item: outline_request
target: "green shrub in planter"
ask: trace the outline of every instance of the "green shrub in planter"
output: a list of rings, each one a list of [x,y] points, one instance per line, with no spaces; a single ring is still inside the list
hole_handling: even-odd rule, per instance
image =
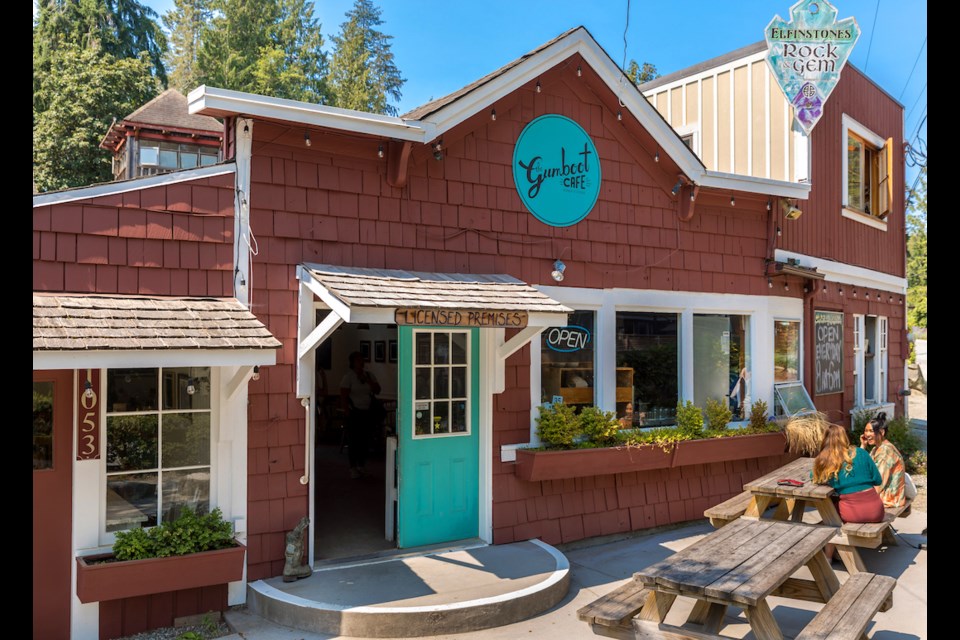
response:
[[[581,430],[590,443],[600,446],[609,446],[617,443],[620,424],[614,412],[605,412],[595,406],[588,406],[583,409],[579,416]]]
[[[678,401],[676,412],[676,426],[679,432],[686,436],[696,436],[702,434],[704,422],[703,415],[700,408],[694,405],[692,401],[688,400],[685,403]]]
[[[751,404],[750,419],[750,428],[758,431],[766,428],[768,424],[768,407],[766,402],[762,400],[757,400]]]
[[[572,448],[574,442],[582,433],[581,422],[572,405],[568,405],[560,403],[540,405],[539,414],[536,419],[538,436],[543,444],[548,447],[559,448]]]
[[[217,508],[205,515],[199,515],[189,508],[184,508],[182,513],[176,520],[163,522],[158,526],[147,529],[139,528],[117,532],[113,549],[113,553],[117,560],[133,560],[183,555],[204,551],[228,548],[235,546],[232,523],[223,520],[221,509]]]
[[[706,422],[710,430],[721,430],[726,429],[728,423],[732,420],[733,414],[725,397],[721,402],[708,397],[704,411]]]

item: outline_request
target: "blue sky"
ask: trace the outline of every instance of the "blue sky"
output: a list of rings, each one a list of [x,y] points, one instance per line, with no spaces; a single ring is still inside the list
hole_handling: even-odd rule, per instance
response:
[[[777,0],[738,0],[711,3],[701,0],[551,0],[373,0],[382,9],[383,31],[391,36],[396,63],[406,80],[398,108],[401,113],[461,88],[574,26],[585,26],[615,62],[624,60],[624,34],[626,38],[626,59],[652,63],[664,75],[763,39],[764,28],[776,14],[787,20],[793,2]],[[832,0],[840,19],[854,16],[862,32],[849,60],[905,107],[905,136],[909,141],[926,140],[927,68],[927,2],[895,2],[891,0]],[[331,34],[336,34],[354,0],[315,0],[315,10],[329,51]],[[173,0],[140,0],[162,15],[173,7]],[[918,168],[907,166],[907,181],[911,185]]]

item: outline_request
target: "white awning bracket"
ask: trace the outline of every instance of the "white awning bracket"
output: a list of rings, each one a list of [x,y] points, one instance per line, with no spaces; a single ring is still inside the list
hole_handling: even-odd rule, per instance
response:
[[[498,330],[495,338],[496,350],[496,360],[494,368],[494,374],[493,393],[502,393],[505,388],[505,360],[539,335],[547,327],[543,326],[527,326],[505,342],[503,329]]]

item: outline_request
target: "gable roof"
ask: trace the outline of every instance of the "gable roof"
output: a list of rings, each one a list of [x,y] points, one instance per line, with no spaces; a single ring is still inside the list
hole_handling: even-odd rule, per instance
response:
[[[192,129],[214,133],[221,133],[224,125],[214,118],[189,112],[187,98],[181,93],[175,89],[168,89],[124,118],[124,122],[175,127],[185,129]]]
[[[633,115],[652,137],[662,152],[668,155],[691,181],[699,185],[805,199],[809,192],[809,185],[739,176],[731,183],[731,175],[708,171],[693,151],[686,146],[674,130],[584,27],[580,26],[566,32],[495,71],[453,93],[423,105],[399,118],[203,86],[191,91],[188,98],[190,112],[214,116],[243,115],[316,126],[425,144],[429,143],[472,116],[578,53],[610,90],[618,96],[624,109]]]

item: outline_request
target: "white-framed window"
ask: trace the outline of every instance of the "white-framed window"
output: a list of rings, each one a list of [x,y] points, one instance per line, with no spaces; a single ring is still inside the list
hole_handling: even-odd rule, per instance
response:
[[[629,426],[646,427],[675,425],[677,404],[680,397],[680,317],[679,313],[628,311],[617,310],[616,315],[616,334],[615,338],[616,354],[616,412],[619,419],[627,418]]]
[[[855,392],[855,406],[871,406],[887,402],[888,342],[888,319],[883,316],[861,315],[855,317],[855,370],[854,374]],[[856,346],[859,341],[859,350]],[[860,326],[858,339],[858,326]]]
[[[691,124],[675,127],[675,130],[685,145],[689,148],[699,157],[701,152],[699,124]]]
[[[776,319],[774,323],[774,330],[773,377],[775,394],[774,415],[792,414],[791,409],[795,403],[784,404],[780,391],[780,387],[784,388],[784,394],[789,389],[792,397],[797,393],[796,388],[803,389],[801,374],[802,355],[801,350],[801,324],[799,320],[784,320]],[[805,389],[802,395],[807,395]],[[809,401],[808,394],[805,399]]]
[[[138,143],[138,176],[154,175],[182,169],[187,169],[216,164],[219,160],[219,147],[142,139]]]
[[[581,310],[570,313],[567,325],[547,328],[540,335],[541,403],[552,403],[559,402],[572,405],[579,411],[582,407],[595,404],[596,377],[595,372],[595,311]]]
[[[707,406],[708,399],[727,403],[733,414],[733,420],[744,420],[749,412],[750,382],[750,317],[743,315],[713,314],[693,314],[693,332],[694,350],[693,373],[694,404],[702,408]]]
[[[109,539],[115,531],[141,527],[151,527],[177,518],[186,506],[199,513],[206,513],[211,505],[212,453],[215,420],[213,414],[211,369],[207,367],[172,367],[168,368],[121,368],[107,370],[106,379],[104,478],[105,482],[103,531]]]
[[[413,437],[417,439],[441,436],[469,435],[471,431],[470,420],[470,331],[416,330],[414,334],[414,406]]]
[[[892,185],[893,138],[885,140],[845,114],[842,119],[842,202],[844,216],[881,229],[886,229],[885,221],[891,209],[893,200]]]

